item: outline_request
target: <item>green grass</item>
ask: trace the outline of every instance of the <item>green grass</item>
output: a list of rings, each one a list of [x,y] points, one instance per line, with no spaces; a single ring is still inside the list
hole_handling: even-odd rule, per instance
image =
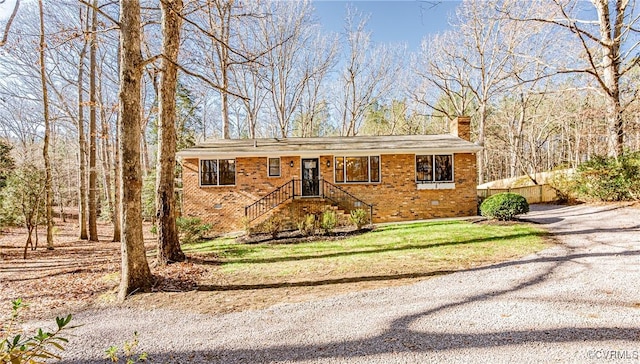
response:
[[[477,265],[513,259],[542,249],[548,245],[543,238],[546,232],[527,224],[500,225],[474,224],[462,221],[444,221],[391,225],[380,227],[374,231],[340,240],[324,240],[291,244],[239,244],[233,239],[218,239],[182,247],[186,253],[213,257],[220,264],[219,273],[231,276],[242,276],[245,281],[253,277],[261,279],[290,280],[320,276],[327,277],[361,275],[378,275],[462,269]]]

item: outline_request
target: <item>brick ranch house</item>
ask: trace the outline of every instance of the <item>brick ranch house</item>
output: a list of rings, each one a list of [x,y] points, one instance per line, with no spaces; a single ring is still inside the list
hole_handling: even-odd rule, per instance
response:
[[[475,154],[482,148],[470,142],[470,118],[459,117],[451,123],[451,133],[439,135],[378,136],[225,140],[206,141],[177,153],[183,168],[183,215],[201,219],[212,224],[216,232],[242,231],[245,221],[259,221],[269,215],[283,211],[286,206],[297,205],[299,210],[307,211],[313,205],[331,206],[344,212],[359,208],[366,210],[373,223],[401,221],[446,217],[472,216],[477,214],[477,175]]]

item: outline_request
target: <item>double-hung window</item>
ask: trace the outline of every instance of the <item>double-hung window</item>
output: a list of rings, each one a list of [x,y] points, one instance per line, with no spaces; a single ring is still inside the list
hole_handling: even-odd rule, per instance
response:
[[[281,172],[281,162],[280,158],[268,158],[268,176],[271,177],[279,177]]]
[[[210,160],[200,160],[200,185],[217,185],[221,186],[228,185],[235,185],[235,159],[214,159]]]
[[[446,182],[453,182],[453,155],[416,155],[416,181],[419,183]]]
[[[335,183],[375,183],[380,182],[380,156],[358,156],[356,157],[335,157]]]

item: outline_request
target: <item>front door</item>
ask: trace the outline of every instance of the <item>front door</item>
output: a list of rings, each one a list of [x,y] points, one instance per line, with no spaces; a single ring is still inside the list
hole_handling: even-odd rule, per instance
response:
[[[315,159],[302,159],[302,196],[319,196],[319,161],[316,157]]]

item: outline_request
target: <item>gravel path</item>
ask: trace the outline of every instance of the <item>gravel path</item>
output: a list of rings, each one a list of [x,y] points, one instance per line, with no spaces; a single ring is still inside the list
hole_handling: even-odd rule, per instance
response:
[[[145,311],[126,309],[110,309],[79,314],[74,321],[85,325],[74,330],[73,345],[64,355],[64,363],[104,363],[103,350],[110,345],[130,338],[134,330],[140,333],[140,349],[148,352],[153,362],[168,363],[327,363],[528,362],[640,362],[640,211],[630,207],[581,205],[577,206],[533,206],[526,219],[542,224],[557,236],[561,244],[523,259],[437,277],[413,285],[350,294],[307,303],[279,305],[263,310],[213,316],[163,310]]]

